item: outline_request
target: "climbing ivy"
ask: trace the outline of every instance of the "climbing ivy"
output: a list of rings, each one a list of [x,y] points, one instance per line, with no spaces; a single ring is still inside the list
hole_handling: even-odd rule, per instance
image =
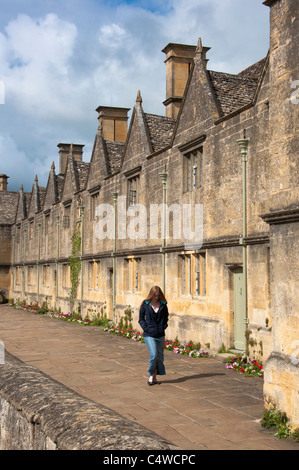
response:
[[[70,301],[70,306],[71,312],[73,309],[74,301],[77,295],[77,290],[79,282],[79,276],[81,268],[81,259],[80,255],[81,241],[81,232],[80,228],[81,224],[79,222],[76,229],[72,235],[71,240],[71,256],[67,259],[69,259],[70,269],[70,279],[71,285],[69,301]]]

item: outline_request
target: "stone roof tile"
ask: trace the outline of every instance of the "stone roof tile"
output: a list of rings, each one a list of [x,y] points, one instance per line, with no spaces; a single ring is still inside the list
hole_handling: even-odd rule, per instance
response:
[[[83,190],[85,188],[88,175],[88,172],[90,163],[80,161],[76,161],[74,162],[75,166],[76,175],[79,187],[79,190]]]
[[[170,144],[173,133],[176,120],[168,117],[156,115],[145,113],[145,117],[148,128],[150,140],[154,153],[166,147]]]
[[[120,142],[106,141],[106,146],[108,161],[109,169],[109,173],[113,174],[114,173],[118,171],[119,171],[122,159],[124,152],[125,144]]]
[[[208,71],[214,93],[218,103],[221,114],[223,116],[227,115],[239,109],[253,101],[265,64],[267,58],[264,58],[236,75],[220,72],[212,71]]]
[[[10,225],[14,224],[15,220],[19,197],[19,192],[9,191],[0,191],[0,224],[5,224]]]

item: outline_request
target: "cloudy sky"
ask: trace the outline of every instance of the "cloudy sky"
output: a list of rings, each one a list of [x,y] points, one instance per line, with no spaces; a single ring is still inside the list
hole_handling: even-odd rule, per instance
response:
[[[0,172],[10,176],[8,190],[19,190],[21,183],[26,191],[31,191],[36,173],[41,186],[46,186],[51,163],[55,162],[57,173],[59,169],[57,144],[61,142],[84,144],[84,161],[90,161],[93,143],[98,123],[96,109],[99,105],[133,108],[138,90],[142,93],[144,112],[165,115],[165,109],[162,103],[165,99],[165,73],[164,54],[160,51],[170,42],[196,45],[200,36],[204,46],[210,46],[208,69],[236,73],[266,56],[269,45],[269,8],[263,5],[261,0],[44,0],[0,0]]]

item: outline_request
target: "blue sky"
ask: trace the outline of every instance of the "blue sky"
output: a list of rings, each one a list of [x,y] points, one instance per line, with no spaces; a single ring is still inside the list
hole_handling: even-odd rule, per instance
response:
[[[59,170],[57,144],[61,142],[84,144],[84,161],[90,161],[93,143],[98,123],[95,109],[101,105],[133,108],[138,91],[142,92],[144,112],[165,115],[165,72],[164,55],[161,51],[168,43],[172,42],[196,45],[200,36],[204,46],[210,46],[208,69],[233,73],[237,73],[265,56],[269,46],[269,8],[264,6],[261,0],[125,0],[0,0],[0,172],[10,176],[8,190],[19,190],[21,183],[26,191],[30,191],[36,174],[41,186],[46,186],[52,160]]]

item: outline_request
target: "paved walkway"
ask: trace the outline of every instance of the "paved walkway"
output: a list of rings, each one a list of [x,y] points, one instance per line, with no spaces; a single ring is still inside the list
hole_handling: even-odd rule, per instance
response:
[[[299,450],[299,445],[291,441],[277,439],[261,428],[259,421],[263,413],[262,379],[248,378],[225,368],[222,361],[216,358],[198,359],[179,356],[169,351],[165,351],[165,362],[167,375],[161,378],[161,384],[149,387],[147,381],[148,349],[144,343],[139,343],[101,331],[98,327],[82,326],[48,318],[12,308],[5,305],[0,305],[0,340],[4,343],[6,351],[28,364],[32,365],[80,394],[119,413],[157,433],[184,450]]]

